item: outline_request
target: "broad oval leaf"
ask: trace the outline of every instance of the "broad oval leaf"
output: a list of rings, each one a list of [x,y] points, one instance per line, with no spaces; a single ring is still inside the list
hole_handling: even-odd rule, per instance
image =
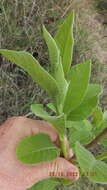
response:
[[[75,147],[76,157],[77,155],[77,160],[82,170],[87,173],[87,171],[89,175],[88,177],[91,181],[96,183],[107,184],[107,164],[101,161],[95,159],[95,158],[92,154],[92,153],[87,150],[81,145],[77,142]]]
[[[83,100],[79,106],[68,115],[68,120],[77,121],[83,120],[85,119],[93,113],[95,109],[98,104],[99,100],[99,96],[102,92],[102,87],[99,85],[94,84],[90,84],[88,88],[87,92]]]
[[[93,133],[91,131],[92,128],[91,128],[90,124],[87,125],[86,121],[80,121],[78,122],[72,122],[72,127],[70,128],[69,139],[71,145],[71,147],[76,145],[75,144],[77,141],[81,143],[82,144],[88,144],[92,141],[93,137]]]
[[[96,160],[92,165],[89,171],[91,173],[95,175],[90,175],[89,179],[93,182],[95,183],[106,184],[107,184],[107,164],[102,161],[98,160]]]
[[[58,32],[55,37],[55,40],[60,50],[61,55],[62,59],[62,62],[64,73],[67,74],[70,68],[71,62],[72,62],[73,50],[74,42],[73,33],[74,17],[74,10],[65,20],[61,26]]]
[[[22,140],[19,144],[16,151],[17,159],[26,164],[32,165],[44,162],[48,162],[54,160],[58,157],[59,157],[60,152],[58,148],[53,144],[49,136],[45,134],[39,134],[28,137]]]
[[[1,48],[0,53],[1,54],[7,59],[13,63],[14,63],[22,68],[26,71],[27,71],[34,81],[38,83],[40,86],[42,88],[47,91],[52,98],[55,99],[57,98],[59,94],[59,90],[56,82],[54,78],[42,67],[40,65],[38,62],[30,53],[17,51],[9,50],[2,50]]]
[[[88,61],[86,63],[75,65],[77,66],[72,67],[70,72],[69,74],[69,78],[70,82],[67,93],[65,98],[64,107],[64,113],[68,114],[70,112],[80,105],[80,104],[82,101],[86,93],[89,82],[91,70],[91,63],[92,62]]]
[[[79,163],[80,167],[84,172],[88,172],[92,165],[95,161],[95,157],[93,156],[91,152],[90,152],[81,145],[80,144],[79,142],[76,142],[75,149],[75,151],[78,163]]]
[[[56,128],[58,132],[61,145],[62,150],[65,157],[68,156],[67,151],[65,148],[64,144],[64,140],[66,135],[66,129],[65,125],[66,123],[66,119],[64,114],[62,114],[58,116],[52,116],[48,115],[48,113],[43,109],[43,105],[37,104],[35,104],[31,106],[31,108],[32,112],[36,114],[37,116],[41,117],[50,123]]]
[[[27,190],[56,190],[56,188],[55,187],[60,184],[59,180],[55,178],[51,178],[49,179],[43,180],[34,185],[29,189]]]

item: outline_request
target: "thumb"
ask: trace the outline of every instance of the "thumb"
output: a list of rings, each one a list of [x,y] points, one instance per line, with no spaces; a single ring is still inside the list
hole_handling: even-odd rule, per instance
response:
[[[79,171],[77,167],[72,164],[68,161],[63,158],[58,158],[58,159],[52,162],[45,164],[43,168],[41,168],[42,170],[40,177],[40,180],[46,178],[53,177],[60,178],[64,178],[73,180],[77,180],[79,177]]]
[[[68,161],[63,158],[58,158],[58,159],[52,162],[51,162],[40,164],[33,168],[32,166],[32,172],[31,176],[29,176],[30,183],[32,181],[32,185],[36,180],[36,183],[44,179],[51,178],[65,178],[71,180],[78,180],[79,176],[79,172],[78,168]],[[31,179],[32,177],[32,180]]]

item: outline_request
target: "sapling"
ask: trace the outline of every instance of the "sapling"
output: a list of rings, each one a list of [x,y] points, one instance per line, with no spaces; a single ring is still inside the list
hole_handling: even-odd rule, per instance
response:
[[[47,121],[53,125],[56,129],[58,133],[60,142],[60,148],[58,148],[52,143],[50,138],[48,135],[42,134],[34,135],[30,137],[23,139],[19,144],[16,151],[17,159],[26,164],[33,165],[44,162],[48,162],[54,160],[61,155],[66,159],[76,164],[80,169],[83,172],[95,173],[95,175],[91,175],[87,176],[92,182],[96,183],[107,184],[107,164],[101,160],[107,158],[107,154],[100,155],[99,157],[95,157],[88,149],[93,147],[100,143],[107,147],[106,134],[107,136],[107,112],[103,113],[101,108],[99,106],[99,97],[102,92],[102,87],[99,85],[90,83],[91,65],[91,61],[89,60],[75,66],[71,65],[72,61],[73,54],[74,40],[73,36],[74,16],[74,12],[72,12],[65,20],[60,27],[54,38],[50,35],[44,25],[43,28],[43,34],[48,48],[50,60],[50,72],[46,71],[33,56],[29,53],[22,51],[5,50],[3,49],[0,50],[0,54],[13,63],[22,68],[27,72],[38,85],[46,91],[48,96],[50,97],[50,101],[45,107],[41,104],[35,104],[31,105],[31,111],[37,116]],[[45,188],[47,184],[52,184],[50,189],[54,190],[56,185],[59,184],[58,178],[54,182],[54,179],[50,179],[44,182]],[[42,190],[41,183],[40,183],[35,186],[36,189],[40,189]],[[71,159],[70,154],[69,153],[73,151],[74,155]],[[69,182],[64,180],[60,183],[67,184]],[[49,112],[45,111],[47,106],[50,111]]]

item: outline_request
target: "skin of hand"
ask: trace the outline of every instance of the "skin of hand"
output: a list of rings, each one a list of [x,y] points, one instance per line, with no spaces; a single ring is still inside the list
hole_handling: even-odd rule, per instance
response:
[[[79,176],[79,173],[78,168],[68,161],[61,157],[51,162],[46,162],[32,166],[24,164],[17,160],[16,153],[16,149],[19,142],[23,139],[32,135],[40,133],[48,134],[51,138],[52,142],[58,145],[59,140],[58,139],[58,135],[56,129],[50,124],[44,121],[35,120],[29,119],[25,117],[12,117],[2,124],[0,128],[0,189],[5,190],[25,190],[29,188],[36,183],[44,179],[52,177],[60,177],[58,173],[62,173],[62,177],[68,179],[74,180],[78,180]],[[54,176],[50,175],[53,171]],[[73,174],[75,175],[70,175]]]

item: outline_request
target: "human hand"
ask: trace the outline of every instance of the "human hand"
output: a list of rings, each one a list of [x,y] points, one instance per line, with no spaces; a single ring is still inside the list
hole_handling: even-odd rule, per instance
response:
[[[30,187],[34,184],[44,179],[51,177],[50,173],[54,172],[56,176],[53,177],[61,177],[58,175],[59,173],[63,174],[63,178],[65,178],[73,180],[77,180],[79,177],[79,173],[78,168],[63,158],[59,158],[51,162],[49,162],[38,164],[34,166],[32,166],[24,164],[17,160],[16,153],[16,149],[18,144],[22,139],[30,136],[36,134],[41,133],[48,134],[56,145],[58,145],[58,136],[57,132],[54,127],[50,124],[46,122],[42,121],[29,119],[25,117],[14,117],[9,119],[3,124],[2,125],[0,129],[0,189],[5,190],[25,190]],[[77,175],[68,175],[68,173],[74,173]]]

